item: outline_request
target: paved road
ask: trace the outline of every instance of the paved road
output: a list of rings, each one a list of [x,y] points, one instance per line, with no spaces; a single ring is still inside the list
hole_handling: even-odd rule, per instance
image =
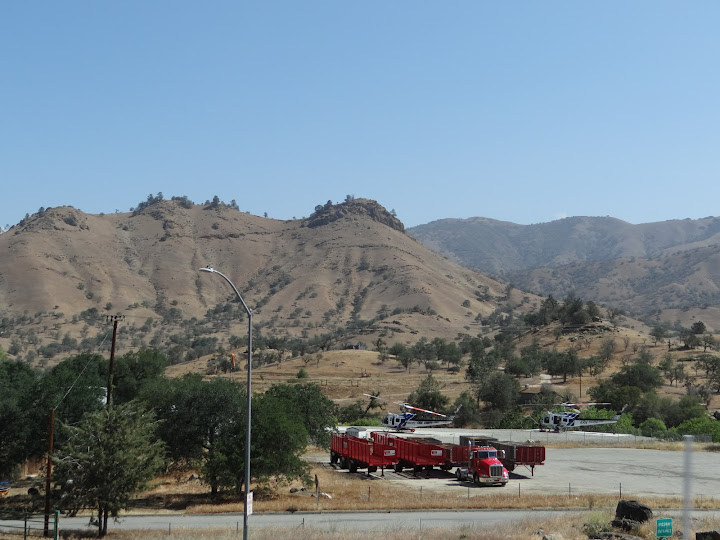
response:
[[[519,523],[529,519],[540,528],[544,519],[570,516],[574,519],[580,519],[590,510],[504,510],[424,511],[377,512],[327,512],[321,513],[299,512],[292,514],[258,514],[250,517],[250,529],[277,528],[297,529],[301,527],[337,531],[347,530],[354,531],[422,530],[436,528],[458,528],[471,525],[476,530],[501,525]],[[124,516],[118,523],[110,522],[108,528],[112,530],[164,530],[171,533],[186,530],[214,529],[220,531],[238,531],[242,529],[243,514]],[[61,530],[95,529],[88,522],[88,517],[76,518],[61,518],[60,525]],[[720,520],[720,511],[692,511],[692,517],[711,517]],[[670,511],[657,516],[679,518],[681,511]],[[8,522],[0,522],[0,530],[12,524]],[[22,521],[13,524],[22,527]]]

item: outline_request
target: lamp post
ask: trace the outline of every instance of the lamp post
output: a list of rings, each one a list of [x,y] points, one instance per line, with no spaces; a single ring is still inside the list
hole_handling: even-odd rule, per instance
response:
[[[248,307],[237,288],[227,276],[209,266],[198,270],[216,274],[224,278],[234,291],[248,316],[248,359],[247,375],[246,438],[245,467],[245,494],[243,524],[243,539],[248,540],[248,509],[251,494],[250,489],[250,456],[251,434],[251,384],[252,362],[252,311]]]

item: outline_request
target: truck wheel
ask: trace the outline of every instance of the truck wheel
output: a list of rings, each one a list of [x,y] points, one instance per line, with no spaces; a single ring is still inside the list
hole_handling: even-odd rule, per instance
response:
[[[399,462],[395,464],[394,467],[395,472],[400,473],[403,471],[403,467]]]
[[[478,473],[474,473],[473,478],[474,483],[477,485],[479,485],[479,478],[477,474]]]
[[[460,481],[462,480],[462,475],[459,467],[458,469],[456,469],[455,475],[457,480]]]

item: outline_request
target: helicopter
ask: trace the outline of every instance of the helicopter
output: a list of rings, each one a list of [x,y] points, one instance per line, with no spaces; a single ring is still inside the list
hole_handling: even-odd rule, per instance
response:
[[[557,404],[561,407],[572,409],[567,411],[559,412],[548,411],[540,418],[539,425],[540,431],[548,431],[563,432],[569,429],[598,425],[617,423],[621,417],[627,406],[626,404],[621,411],[610,419],[595,419],[581,418],[579,407],[583,406],[598,405],[608,405],[608,403],[566,403]]]
[[[450,425],[459,411],[460,407],[450,416],[417,407],[405,402],[393,402],[400,407],[400,413],[393,413],[389,412],[381,420],[382,425],[389,427],[398,431],[413,431],[417,428],[427,427],[436,427]],[[440,417],[437,419],[427,419],[417,418],[418,413],[424,413]],[[373,400],[381,400],[377,395],[363,394],[371,399],[371,404]]]

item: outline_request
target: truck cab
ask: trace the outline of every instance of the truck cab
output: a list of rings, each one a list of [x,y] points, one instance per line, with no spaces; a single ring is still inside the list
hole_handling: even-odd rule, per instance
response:
[[[461,453],[463,457],[467,456],[467,462],[456,469],[456,478],[459,480],[471,481],[479,485],[498,485],[503,486],[507,484],[509,480],[509,473],[498,458],[498,454],[496,449],[492,447],[458,447],[466,450]]]

